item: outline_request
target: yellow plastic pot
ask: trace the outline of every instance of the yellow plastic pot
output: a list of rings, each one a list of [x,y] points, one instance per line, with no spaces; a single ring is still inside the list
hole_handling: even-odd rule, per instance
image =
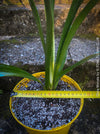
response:
[[[68,134],[70,128],[72,123],[75,121],[81,112],[83,107],[84,100],[85,99],[81,98],[81,103],[80,108],[77,114],[70,123],[69,123],[65,125],[63,125],[59,127],[53,128],[50,130],[40,130],[32,128],[31,128],[27,126],[22,123],[17,119],[12,111],[12,105],[11,105],[14,98],[10,97],[10,102],[9,100],[10,108],[11,112],[16,121],[20,124],[26,129],[29,134]],[[60,79],[68,83],[74,85],[78,90],[82,90],[81,89],[77,83],[71,78],[68,76],[65,75]],[[17,84],[13,90],[15,91],[20,89],[21,86],[23,86],[27,87],[27,84],[30,80],[26,78],[23,79]],[[43,76],[41,77],[45,77],[45,72],[41,72],[33,74],[34,76],[38,78],[38,77]]]

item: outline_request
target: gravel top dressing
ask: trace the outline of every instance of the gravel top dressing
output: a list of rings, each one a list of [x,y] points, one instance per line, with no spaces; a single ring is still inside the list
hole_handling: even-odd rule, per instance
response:
[[[12,105],[12,110],[15,114],[18,120],[27,126],[33,128],[41,130],[49,130],[53,128],[55,128],[68,123],[75,117],[79,109],[80,105],[80,99],[70,99],[46,98],[13,98]],[[43,90],[41,84],[35,81],[30,81],[27,85],[29,86],[27,87],[21,87],[20,90]],[[61,91],[69,90],[73,90],[71,91],[77,90],[74,86],[70,85],[69,84],[65,82],[60,80],[58,86],[57,85],[57,90],[63,90]],[[41,79],[43,82],[44,84],[44,78],[41,78]]]

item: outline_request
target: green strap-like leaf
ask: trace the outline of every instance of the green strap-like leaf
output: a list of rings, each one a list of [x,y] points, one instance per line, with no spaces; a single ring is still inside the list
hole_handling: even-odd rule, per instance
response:
[[[98,52],[98,53],[90,55],[86,57],[80,61],[69,67],[61,72],[59,73],[61,74],[57,75],[57,78],[55,84],[56,82],[55,87],[55,89],[57,85],[60,78],[65,74],[66,74],[71,71],[75,68],[84,63],[90,59],[100,55],[100,52]]]
[[[73,0],[73,1],[70,8],[68,15],[68,16],[64,25],[63,31],[61,37],[58,49],[57,53],[56,64],[59,59],[59,54],[60,56],[61,49],[63,45],[69,30],[74,19],[77,11],[79,7],[83,1],[84,0]]]
[[[52,8],[54,12],[55,0],[50,1],[52,2]]]
[[[41,81],[37,79],[37,78],[33,76],[29,73],[23,70],[13,66],[2,64],[0,64],[0,77],[8,76],[12,76],[23,77],[28,78],[32,80],[37,81],[40,83],[41,83]]]
[[[67,35],[69,30],[70,30],[71,26],[72,23],[75,17],[77,11],[79,7],[83,1],[84,0],[73,0],[73,1],[70,8],[68,15],[67,19],[66,17],[66,22],[65,22],[63,30],[60,41],[57,53],[56,61],[54,75],[54,80],[58,72],[57,67],[58,69],[58,64],[59,58],[61,51],[62,48]]]
[[[63,46],[60,51],[60,56],[59,54],[58,60],[56,64],[56,69],[55,67],[56,72],[54,82],[57,78],[57,74],[61,74],[60,73],[62,70],[63,69],[66,58],[67,52],[70,42],[75,34],[76,32],[76,31],[80,25],[87,15],[92,8],[96,5],[99,0],[90,0],[89,2],[85,7],[80,13],[75,20],[72,25],[67,35],[64,43]]]
[[[46,25],[47,23],[47,32],[46,43],[46,47],[45,62],[45,66],[46,64],[45,69],[46,69],[45,82],[46,89],[52,89],[53,82],[54,70],[55,53],[55,48],[54,33],[54,0],[44,0],[45,4],[46,20],[47,20]]]
[[[42,43],[44,51],[45,53],[45,43],[42,29],[41,24],[40,18],[35,4],[34,0],[29,0],[30,5],[34,16],[36,21],[37,26],[39,31],[39,33]]]

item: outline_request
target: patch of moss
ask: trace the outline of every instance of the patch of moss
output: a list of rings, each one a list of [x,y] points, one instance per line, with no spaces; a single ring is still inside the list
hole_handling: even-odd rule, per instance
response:
[[[4,93],[2,92],[4,91],[0,90],[0,94]]]
[[[89,78],[87,75],[84,80],[84,82],[80,82],[78,83],[82,90],[84,90],[84,87],[86,87],[87,82],[88,84]]]
[[[33,36],[35,35],[32,33],[27,34],[32,37]]]
[[[94,33],[85,33],[83,34],[79,33],[74,36],[77,37],[87,39],[92,40],[96,40],[96,37],[100,37]]]
[[[30,33],[25,36],[34,37],[40,37],[38,32],[34,32],[36,33]]]
[[[9,41],[13,44],[19,44],[21,42],[15,39],[13,39]]]
[[[5,45],[14,44],[21,44],[26,43],[24,41],[15,39],[15,38],[12,39],[2,40],[1,39],[0,44],[7,44]]]
[[[20,43],[16,40],[14,39],[12,40],[4,40],[0,41],[0,44],[4,43],[5,44],[16,44]]]

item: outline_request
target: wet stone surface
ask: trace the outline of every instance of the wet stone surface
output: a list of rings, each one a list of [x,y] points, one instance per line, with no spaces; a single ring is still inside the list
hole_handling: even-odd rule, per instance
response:
[[[32,38],[32,41],[30,38],[29,42],[22,44],[10,44],[4,45],[4,43],[0,43],[0,63],[11,65],[16,65],[14,64],[21,63],[23,65],[27,64],[32,65],[44,65],[45,63],[45,57],[41,42],[39,38]],[[83,39],[73,38],[73,39],[69,47],[69,52],[67,57],[66,60],[65,64],[68,64],[68,60],[69,62],[71,61],[75,62],[78,61],[91,54],[94,54],[96,51],[96,41],[85,40]],[[55,47],[56,53],[57,51],[59,41],[59,38],[56,38],[56,43]],[[97,59],[93,59],[89,61],[95,62],[96,60]]]
[[[17,99],[13,99],[12,107],[12,111],[14,112],[16,117],[24,124],[32,128],[43,130],[49,130],[53,128],[58,127],[65,124],[69,123],[76,115],[79,109],[80,105],[80,99],[54,99],[30,98],[15,98]],[[74,86],[70,85],[70,86],[66,83],[62,81],[60,81],[58,85],[57,90],[61,90],[60,89],[63,91],[64,90],[77,90]],[[28,88],[22,87],[21,90],[27,89],[28,90],[37,90],[35,89],[41,90],[41,86],[38,82],[30,81],[28,84],[29,87]]]

